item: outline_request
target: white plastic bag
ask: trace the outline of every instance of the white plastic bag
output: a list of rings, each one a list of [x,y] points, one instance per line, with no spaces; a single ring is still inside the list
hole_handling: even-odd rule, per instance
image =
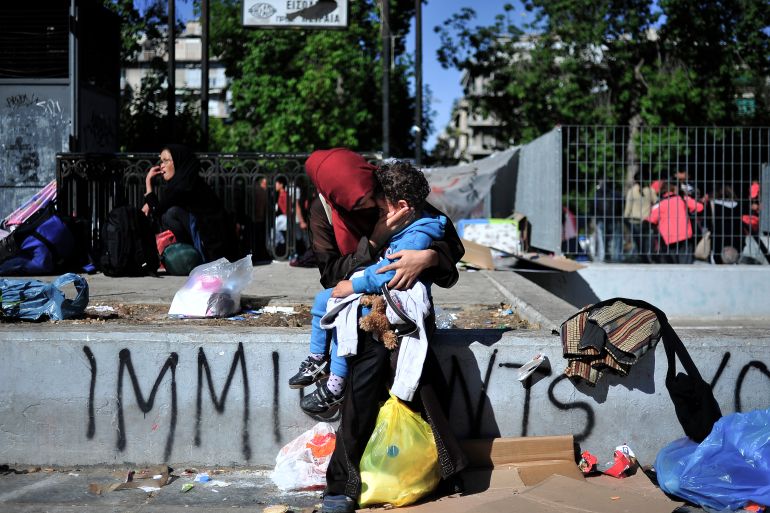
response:
[[[198,266],[192,270],[186,283],[175,295],[169,310],[169,315],[176,315],[194,317],[223,317],[232,315],[240,310],[240,302],[241,292],[250,283],[252,275],[251,254],[233,263],[224,258]]]
[[[276,465],[271,477],[275,484],[282,490],[292,490],[322,487],[326,484],[326,471],[336,443],[336,437],[334,429],[330,424],[321,422],[291,441],[280,450],[276,458]]]

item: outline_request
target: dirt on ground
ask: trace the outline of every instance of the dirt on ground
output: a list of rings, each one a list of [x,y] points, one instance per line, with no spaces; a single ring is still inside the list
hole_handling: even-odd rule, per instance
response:
[[[265,305],[256,298],[243,298],[241,312],[228,318],[181,318],[168,315],[169,304],[130,304],[103,302],[92,303],[86,310],[85,314],[82,318],[58,322],[70,324],[132,324],[175,325],[182,323],[187,325],[224,326],[259,327],[311,327],[310,304]],[[494,305],[469,305],[462,308],[450,309],[437,308],[437,324],[439,328],[512,330],[519,329],[539,329],[538,325],[532,325],[524,319],[509,305],[502,303]]]

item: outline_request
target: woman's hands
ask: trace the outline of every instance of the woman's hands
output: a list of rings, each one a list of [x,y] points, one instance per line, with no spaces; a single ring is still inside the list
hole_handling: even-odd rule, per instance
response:
[[[414,215],[414,209],[409,207],[404,207],[391,213],[386,210],[382,210],[379,218],[369,239],[375,249],[378,249],[395,234],[407,226],[411,221]]]
[[[403,290],[411,287],[425,269],[432,267],[438,264],[438,255],[435,250],[428,249],[424,250],[402,250],[388,256],[389,259],[399,259],[379,269],[376,274],[378,274],[392,270],[396,272],[394,277],[388,284],[389,289]]]
[[[146,193],[144,194],[149,194],[153,192],[152,187],[152,180],[155,176],[164,174],[159,164],[150,168],[146,176],[145,182],[146,184]]]

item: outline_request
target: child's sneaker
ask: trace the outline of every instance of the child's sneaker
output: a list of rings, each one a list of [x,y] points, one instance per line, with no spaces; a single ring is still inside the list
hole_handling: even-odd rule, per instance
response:
[[[301,409],[306,413],[312,415],[320,415],[329,413],[332,410],[337,410],[343,401],[344,394],[336,395],[332,393],[324,382],[318,385],[314,392],[302,398],[300,405]]]
[[[298,389],[303,388],[318,381],[329,374],[329,361],[325,359],[318,360],[309,355],[300,365],[299,370],[296,374],[289,379],[289,384],[290,388]]]

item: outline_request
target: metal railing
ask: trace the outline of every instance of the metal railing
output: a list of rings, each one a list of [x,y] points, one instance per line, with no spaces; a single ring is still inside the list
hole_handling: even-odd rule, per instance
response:
[[[286,259],[307,249],[309,245],[306,230],[300,227],[306,218],[306,212],[315,191],[303,168],[308,154],[275,154],[243,153],[229,154],[207,153],[197,155],[201,164],[201,175],[223,201],[226,209],[234,218],[242,256],[251,252],[255,259],[267,258]],[[92,249],[98,248],[101,228],[111,210],[117,206],[125,205],[142,206],[147,170],[158,162],[158,153],[95,154],[67,153],[57,155],[56,168],[58,196],[57,207],[60,213],[87,220],[91,225],[88,236]],[[285,183],[287,200],[284,213],[277,208],[278,193],[274,185],[279,182]],[[163,186],[159,179],[158,195],[162,198]]]
[[[697,257],[712,263],[768,263],[767,232],[770,185],[770,127],[643,127],[632,133],[627,126],[562,126],[562,198],[563,212],[562,251],[568,256],[583,260],[611,262],[690,263]],[[702,255],[696,249],[704,238],[709,240],[710,250]]]

